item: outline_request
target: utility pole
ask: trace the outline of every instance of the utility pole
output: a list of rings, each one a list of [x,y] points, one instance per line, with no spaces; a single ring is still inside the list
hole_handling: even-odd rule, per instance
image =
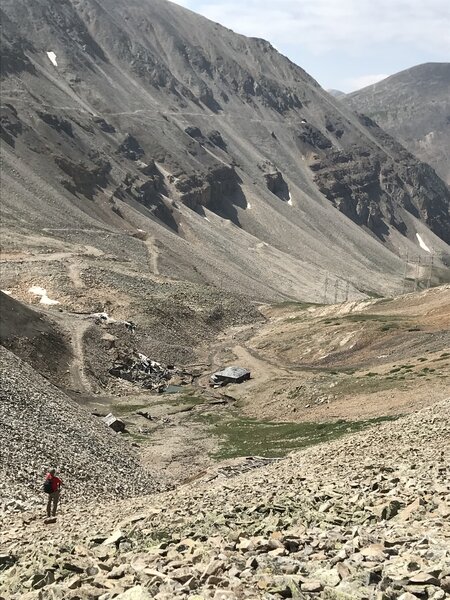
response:
[[[348,280],[346,284],[345,301],[348,302],[349,296],[350,283]]]
[[[405,261],[404,273],[403,278],[403,288],[402,293],[405,294],[406,292],[406,284],[408,265],[408,252],[406,252]]]
[[[430,268],[429,275],[427,283],[427,288],[429,289],[431,286],[432,276],[434,264],[434,255],[432,254],[430,258]]]
[[[340,280],[336,279],[334,288],[335,292],[334,297],[334,304],[337,304],[338,290],[339,285],[339,281]]]
[[[421,259],[419,254],[417,257],[417,260],[415,272],[415,276],[414,291],[417,291],[418,287],[419,279],[420,275],[420,271]]]
[[[323,303],[326,304],[327,302],[327,297],[328,285],[329,281],[328,272],[326,272],[324,286],[324,294]]]

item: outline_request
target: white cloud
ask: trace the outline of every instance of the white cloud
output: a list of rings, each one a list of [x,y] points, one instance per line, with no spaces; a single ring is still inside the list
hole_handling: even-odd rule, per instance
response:
[[[450,51],[450,3],[445,0],[375,0],[290,0],[237,0],[180,0],[178,2],[238,32],[268,39],[279,47],[294,44],[318,55],[337,49],[357,50],[372,44],[402,43],[413,44],[417,47],[432,48],[441,51]]]
[[[378,82],[388,77],[388,74],[370,74],[351,78],[345,81],[345,87],[350,91],[355,91]]]

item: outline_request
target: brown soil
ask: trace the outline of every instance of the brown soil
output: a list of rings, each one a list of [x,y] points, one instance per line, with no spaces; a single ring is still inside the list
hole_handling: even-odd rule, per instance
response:
[[[262,309],[268,321],[259,328],[231,332],[218,341],[216,351],[212,353],[214,366],[236,363],[252,370],[252,380],[241,385],[229,385],[226,392],[238,399],[245,415],[265,420],[302,422],[307,421],[359,420],[407,413],[449,396],[450,358],[450,286],[444,286],[416,295],[408,295],[391,300],[371,301],[323,307],[293,304],[266,307]]]

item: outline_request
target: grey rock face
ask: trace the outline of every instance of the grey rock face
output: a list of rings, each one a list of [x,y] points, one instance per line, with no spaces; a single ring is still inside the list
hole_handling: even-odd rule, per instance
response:
[[[344,96],[341,101],[354,109],[371,117],[386,131],[403,143],[405,147],[422,160],[430,164],[448,185],[450,182],[450,162],[448,152],[450,145],[450,63],[426,63],[401,72],[373,85]]]

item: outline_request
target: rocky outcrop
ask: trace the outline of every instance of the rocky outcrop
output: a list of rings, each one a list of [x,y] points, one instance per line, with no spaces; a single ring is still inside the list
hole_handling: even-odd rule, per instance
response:
[[[311,124],[304,122],[301,126],[297,134],[297,138],[301,144],[311,146],[309,147],[321,150],[325,150],[331,148],[333,144],[330,139],[321,132],[318,128]]]
[[[176,184],[177,190],[181,193],[180,198],[183,203],[193,209],[200,207],[206,207],[212,210],[219,210],[224,207],[224,203],[231,202],[235,194],[240,191],[239,178],[235,170],[231,167],[224,165],[212,169],[204,175],[181,176]]]
[[[108,179],[107,178],[112,168],[110,162],[96,155],[92,156],[90,165],[83,161],[77,163],[65,157],[58,156],[54,159],[59,168],[70,177],[70,180],[63,180],[62,184],[74,194],[80,193],[88,198],[92,199],[95,194],[97,189],[106,187]]]
[[[192,127],[190,126],[185,129],[185,133],[195,140],[201,144],[205,144],[211,146],[215,146],[226,152],[227,151],[227,147],[226,143],[223,138],[221,133],[217,130],[210,131],[206,137],[199,127]]]
[[[225,151],[227,150],[227,145],[223,138],[221,133],[217,130],[212,130],[214,131],[209,132],[208,137],[209,141],[215,146],[216,146]]]
[[[116,152],[129,160],[136,161],[142,157],[145,153],[143,149],[138,141],[135,137],[128,133],[124,140],[119,146]]]
[[[71,122],[66,119],[62,118],[50,113],[44,112],[39,111],[37,114],[44,122],[54,129],[59,133],[63,132],[64,133],[73,138],[74,134],[73,129]]]
[[[114,126],[107,122],[104,118],[100,117],[93,117],[92,120],[103,132],[108,133],[116,133],[116,130]]]
[[[178,225],[173,215],[173,209],[164,201],[164,196],[168,194],[165,183],[164,177],[157,167],[154,161],[147,163],[140,161],[137,165],[140,175],[132,175],[128,173],[120,184],[114,190],[112,197],[125,201],[132,199],[135,200],[144,206],[157,218],[166,225],[175,231],[178,231]],[[114,205],[113,210],[122,217],[122,212],[119,206]]]
[[[319,188],[330,201],[342,212],[358,224],[366,226],[381,238],[388,233],[388,227],[392,225],[403,234],[407,229],[399,210],[400,207],[427,223],[431,230],[448,243],[450,239],[450,232],[447,225],[449,219],[450,193],[446,186],[436,175],[431,167],[418,161],[367,117],[360,114],[360,121],[372,131],[374,135],[385,146],[392,149],[396,159],[378,150],[370,150],[356,146],[350,151],[333,150],[316,156],[310,167],[315,172],[315,180]]]
[[[259,164],[258,167],[263,172],[266,185],[270,192],[276,195],[284,201],[290,201],[290,195],[288,186],[281,172],[270,161],[266,161]]]
[[[14,106],[10,104],[6,104],[0,108],[0,138],[9,145],[13,147],[15,146],[15,139],[22,133],[23,129],[22,123],[18,117],[18,114]]]

